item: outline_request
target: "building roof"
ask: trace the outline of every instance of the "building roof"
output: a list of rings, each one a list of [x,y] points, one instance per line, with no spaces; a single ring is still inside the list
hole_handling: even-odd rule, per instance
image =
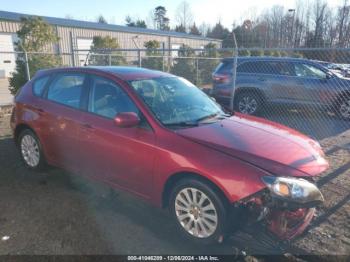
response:
[[[4,11],[0,11],[0,20],[6,20],[19,22],[21,17],[25,17],[34,16],[42,17],[46,22],[50,24],[55,25],[66,27],[71,27],[91,29],[100,30],[110,31],[125,32],[139,34],[148,34],[164,36],[169,36],[201,40],[212,41],[220,41],[222,40],[209,38],[201,36],[192,35],[173,31],[165,31],[143,28],[132,27],[110,24],[106,24],[94,22],[84,21],[79,20],[50,17],[36,15],[32,15],[19,13]]]
[[[278,61],[297,62],[309,62],[310,60],[302,58],[297,58],[291,57],[285,56],[287,57],[281,57],[263,56],[242,56],[237,58],[239,62],[252,61]],[[227,61],[231,62],[234,61],[234,57],[226,57],[228,58],[223,58],[222,61]]]

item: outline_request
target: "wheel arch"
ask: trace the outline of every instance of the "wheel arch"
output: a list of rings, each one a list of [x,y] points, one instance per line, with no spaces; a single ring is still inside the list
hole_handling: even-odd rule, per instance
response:
[[[164,208],[168,207],[171,190],[180,180],[185,179],[196,179],[200,181],[209,185],[220,197],[223,200],[225,205],[229,205],[229,199],[226,194],[225,194],[223,189],[211,180],[199,174],[191,172],[179,172],[169,176],[164,185],[162,193],[161,204],[162,208]]]
[[[28,125],[29,124],[22,123],[20,124],[19,124],[15,127],[14,134],[14,139],[17,146],[18,144],[18,140],[21,133],[22,132],[27,129],[31,131],[37,136],[37,135],[33,128]]]
[[[246,86],[248,87],[243,86],[245,87],[240,87],[236,90],[234,95],[236,100],[237,96],[243,93],[254,93],[258,94],[261,99],[263,103],[266,102],[267,98],[263,91],[256,87]]]

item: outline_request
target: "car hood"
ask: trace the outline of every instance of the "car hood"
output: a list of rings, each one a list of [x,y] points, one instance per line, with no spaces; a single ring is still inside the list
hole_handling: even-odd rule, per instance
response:
[[[319,174],[328,168],[328,163],[325,159],[321,147],[317,142],[294,130],[284,126],[267,120],[235,113],[235,115],[224,120],[209,124],[205,124],[192,128],[177,130],[178,134],[188,139],[250,163],[276,175],[287,176],[314,176]]]

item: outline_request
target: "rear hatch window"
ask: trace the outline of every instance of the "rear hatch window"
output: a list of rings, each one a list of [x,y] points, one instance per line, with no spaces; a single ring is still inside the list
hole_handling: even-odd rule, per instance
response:
[[[215,73],[224,74],[229,72],[232,71],[233,67],[233,63],[228,61],[224,61],[226,62],[221,62],[218,66],[215,71]]]

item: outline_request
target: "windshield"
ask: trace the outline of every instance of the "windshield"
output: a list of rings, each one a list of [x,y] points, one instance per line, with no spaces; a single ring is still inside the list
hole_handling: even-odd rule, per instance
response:
[[[164,125],[193,125],[198,124],[199,121],[209,118],[213,118],[225,115],[220,106],[213,101],[204,93],[199,89],[188,81],[182,78],[176,77],[162,77],[150,79],[128,81],[134,89],[145,102],[160,122]]]

